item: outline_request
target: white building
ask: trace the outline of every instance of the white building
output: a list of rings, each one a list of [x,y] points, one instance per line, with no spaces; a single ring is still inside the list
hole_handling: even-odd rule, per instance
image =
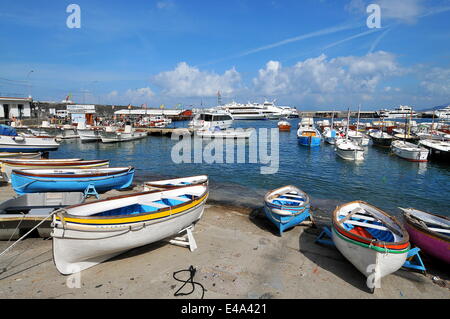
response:
[[[3,97],[0,97],[0,119],[11,119],[13,116],[19,119],[27,117],[31,117],[31,105],[32,99],[30,98]]]

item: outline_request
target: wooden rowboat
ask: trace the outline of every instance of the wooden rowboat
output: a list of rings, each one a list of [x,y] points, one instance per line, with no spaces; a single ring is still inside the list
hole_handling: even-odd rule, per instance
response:
[[[198,185],[159,191],[154,191],[114,197],[106,199],[68,207],[53,215],[53,254],[56,267],[63,274],[71,274],[91,267],[133,248],[149,244],[175,235],[195,223],[201,218],[208,195],[208,187]]]
[[[269,192],[264,197],[265,204],[264,209],[266,215],[269,220],[277,226],[280,236],[284,230],[294,227],[309,217],[310,203],[309,197],[306,193],[294,186],[289,185]]]
[[[159,189],[165,189],[177,187],[182,187],[196,185],[201,185],[208,186],[209,181],[207,175],[201,175],[197,176],[185,177],[179,178],[162,180],[145,182],[144,185],[144,191]]]
[[[409,234],[411,241],[419,247],[426,253],[447,263],[450,264],[450,218],[435,214],[425,212],[411,208],[399,208],[403,211],[403,215],[405,222],[405,227]]]
[[[84,160],[76,158],[71,159],[50,159],[32,160],[16,159],[0,160],[2,164],[2,171],[5,181],[11,182],[11,175],[13,170],[24,169],[52,169],[61,168],[59,169],[68,168],[94,168],[109,167],[109,160]]]
[[[64,191],[71,192],[82,191],[86,190],[89,186],[93,186],[98,191],[107,191],[113,189],[122,189],[131,186],[135,171],[133,167],[119,167],[117,168],[104,168],[82,169],[48,169],[26,170],[14,170],[11,177],[12,187],[18,194],[48,192],[59,192]]]
[[[333,212],[332,223],[332,235],[333,241],[340,252],[362,273],[367,277],[367,284],[371,291],[380,286],[380,279],[400,269],[405,262],[410,249],[409,236],[405,228],[393,217],[384,212],[380,209],[362,201],[353,201],[337,207]]]

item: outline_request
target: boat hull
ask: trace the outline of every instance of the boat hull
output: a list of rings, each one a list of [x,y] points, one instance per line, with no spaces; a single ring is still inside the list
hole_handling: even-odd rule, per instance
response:
[[[128,141],[136,140],[141,139],[147,136],[147,132],[142,132],[124,133],[118,134],[115,132],[107,132],[103,133],[102,131],[101,136],[101,141],[104,143],[114,143]]]
[[[81,192],[87,189],[88,186],[93,185],[98,192],[107,191],[113,189],[121,189],[129,187],[132,183],[134,175],[134,169],[130,169],[123,173],[113,174],[106,176],[74,177],[42,177],[30,176],[13,173],[11,177],[12,186],[16,193],[22,195],[28,193],[59,192],[63,191],[68,192]]]
[[[401,147],[402,144],[398,143],[395,143],[398,141],[391,143],[391,148],[393,153],[399,157],[406,160],[414,162],[426,162],[428,161],[428,157],[429,151],[426,149],[420,150],[413,148],[415,149],[409,148],[411,149]]]
[[[298,142],[299,144],[304,146],[313,147],[320,146],[322,141],[321,137],[317,136],[298,136]]]
[[[99,130],[83,129],[79,129],[78,132],[80,139],[83,142],[94,142],[101,141],[101,137],[100,132]]]
[[[54,138],[27,137],[17,136],[8,136],[2,135],[0,138],[0,152],[22,152],[24,153],[37,152],[54,151],[58,149],[59,145]]]
[[[54,228],[52,233],[53,241],[53,253],[55,264],[59,272],[66,275],[81,271],[98,264],[131,249],[159,241],[177,234],[191,225],[200,219],[204,210],[204,206],[207,196],[205,196],[199,204],[183,212],[176,216],[168,216],[164,218],[131,224],[126,224],[125,227],[111,228],[107,230],[101,227],[94,227],[82,229],[66,229],[62,228],[61,224]]]

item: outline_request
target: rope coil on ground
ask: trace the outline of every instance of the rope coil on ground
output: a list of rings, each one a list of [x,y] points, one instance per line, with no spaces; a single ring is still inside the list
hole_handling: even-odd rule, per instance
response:
[[[195,291],[195,285],[199,285],[202,289],[202,294],[201,299],[203,299],[204,295],[205,289],[203,285],[199,283],[194,281],[194,277],[196,273],[196,267],[195,269],[192,265],[188,268],[190,269],[180,270],[173,273],[173,278],[178,281],[183,283],[183,284],[174,294],[174,296],[187,296],[191,294]],[[187,280],[183,280],[176,277],[177,274],[183,272],[189,272],[189,277]],[[181,290],[189,283],[191,283],[192,287],[191,291],[188,293],[181,293],[180,290]]]

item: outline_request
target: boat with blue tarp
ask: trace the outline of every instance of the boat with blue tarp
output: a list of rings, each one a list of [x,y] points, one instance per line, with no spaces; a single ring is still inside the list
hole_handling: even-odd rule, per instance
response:
[[[8,125],[0,124],[0,152],[39,152],[54,151],[58,149],[59,145],[54,138],[50,137],[40,137],[20,135],[17,133],[16,129]]]

